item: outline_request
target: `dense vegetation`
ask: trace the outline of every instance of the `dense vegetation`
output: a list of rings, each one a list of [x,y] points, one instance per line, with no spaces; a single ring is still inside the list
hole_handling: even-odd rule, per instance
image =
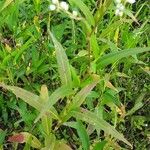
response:
[[[150,73],[149,66],[150,36],[150,0],[124,0],[68,0],[61,2],[57,0],[1,0],[0,3],[0,150],[28,150],[32,149],[49,150],[116,150],[127,149],[146,150],[150,149],[149,141],[150,137],[149,120],[150,122],[149,85],[149,77]]]

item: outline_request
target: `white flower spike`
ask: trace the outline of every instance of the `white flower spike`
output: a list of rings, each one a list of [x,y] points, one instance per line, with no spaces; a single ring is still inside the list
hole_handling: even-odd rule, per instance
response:
[[[74,17],[77,17],[78,13],[75,9],[72,13]]]
[[[50,5],[49,6],[49,10],[52,11],[56,10],[56,5],[52,4]]]
[[[123,12],[125,8],[123,4],[121,3],[117,3],[116,8],[115,15],[118,16],[122,17],[123,16]],[[121,2],[121,1],[120,0],[120,2]]]
[[[52,0],[53,5],[54,4],[58,4],[60,2],[57,0]]]
[[[136,0],[125,0],[129,3],[132,4],[136,2]]]
[[[63,10],[68,11],[69,7],[68,3],[67,3],[63,1],[61,3],[60,1],[60,6]]]

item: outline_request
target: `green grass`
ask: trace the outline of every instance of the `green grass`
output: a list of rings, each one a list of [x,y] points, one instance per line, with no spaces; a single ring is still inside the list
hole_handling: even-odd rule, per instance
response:
[[[72,150],[76,149],[81,150],[119,150],[126,149],[147,150],[149,147],[149,136],[150,138],[149,123],[149,77],[150,73],[149,68],[150,35],[149,18],[149,2],[137,0],[135,4],[129,4],[122,0],[123,5],[125,5],[124,15],[120,17],[115,15],[116,5],[113,0],[106,0],[102,1],[96,0],[68,0],[69,7],[68,11],[63,10],[59,5],[57,10],[50,11],[49,6],[53,2],[40,0],[2,0],[0,3],[0,102],[0,150],[30,150],[34,149],[45,150]],[[72,14],[73,9],[79,12],[77,16]]]

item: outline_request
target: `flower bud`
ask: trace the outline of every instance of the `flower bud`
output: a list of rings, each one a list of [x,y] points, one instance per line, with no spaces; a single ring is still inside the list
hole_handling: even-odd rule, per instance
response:
[[[69,6],[66,2],[62,1],[61,3],[60,1],[60,6],[63,10],[68,11],[69,7]]]
[[[49,4],[49,9],[50,11],[54,11],[56,9],[56,5],[52,4],[50,6]]]
[[[77,17],[78,13],[76,10],[72,10],[74,11],[72,13],[74,17]]]

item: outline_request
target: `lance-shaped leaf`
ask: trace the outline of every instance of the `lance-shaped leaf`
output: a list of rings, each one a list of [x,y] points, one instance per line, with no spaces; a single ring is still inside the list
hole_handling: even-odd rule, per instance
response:
[[[88,95],[96,85],[99,81],[99,77],[98,79],[97,75],[93,82],[89,84],[83,88],[76,94],[71,103],[68,104],[70,105],[67,105],[65,109],[64,109],[62,113],[62,117],[61,117],[63,121],[64,122],[68,120],[72,115],[71,111],[75,109],[80,107],[83,103]]]
[[[43,104],[39,103],[38,99],[39,101],[39,96],[28,91],[16,86],[9,86],[4,84],[0,84],[0,87],[4,87],[2,88],[12,91],[16,96],[16,97],[20,98],[30,105],[31,106],[35,108],[40,111],[40,110],[42,106],[42,105]]]
[[[69,62],[66,54],[65,51],[62,46],[54,36],[51,32],[49,32],[55,47],[57,61],[59,74],[61,79],[62,85],[67,85],[71,87],[72,82],[71,78],[71,74]]]
[[[52,118],[48,117],[50,116],[44,115],[41,120],[42,120],[42,124],[43,130],[44,131],[46,135],[50,135],[51,131],[52,123]],[[41,103],[45,104],[46,103],[48,102],[49,98],[48,90],[46,85],[42,85],[40,93],[40,99]],[[45,135],[45,143],[49,143],[47,142],[48,140]]]
[[[84,112],[81,112],[73,111],[74,117],[75,117],[81,120],[91,124],[102,130],[106,133],[111,135],[117,139],[121,141],[122,141],[128,145],[132,147],[132,146],[124,137],[121,133],[120,133],[112,126],[104,120],[99,117],[95,115],[96,114],[87,110],[84,110]]]
[[[99,81],[100,80],[95,80],[97,81],[94,81],[86,86],[82,89],[81,90],[79,93],[78,92],[74,98],[73,99],[71,108],[72,106],[72,108],[75,107],[80,107],[81,104],[84,104],[82,103],[86,100],[85,99],[91,91],[96,85]]]
[[[90,141],[89,136],[87,132],[85,127],[81,121],[82,120],[79,121],[78,119],[77,122],[72,121],[70,122],[66,122],[62,124],[68,127],[70,127],[76,129],[79,136],[81,143],[82,141],[83,149],[85,150],[89,150],[90,145]]]
[[[49,109],[53,108],[52,107],[59,99],[64,98],[64,97],[69,95],[72,94],[72,89],[71,91],[70,87],[66,86],[63,86],[61,87],[56,90],[49,96],[49,100],[43,105],[39,115],[36,119],[35,122],[36,122],[45,114],[49,111]]]
[[[16,96],[17,97],[21,99],[27,103],[31,106],[38,110],[39,111],[41,111],[42,107],[43,109],[43,104],[41,103],[40,98],[39,96],[28,91],[23,89],[16,86],[8,86],[4,84],[1,84],[0,82],[0,87],[2,87],[13,92]],[[59,119],[57,113],[53,107],[52,108],[47,110],[47,113],[52,115],[53,118],[58,119]]]
[[[101,57],[96,61],[97,65],[97,68],[100,68],[98,67],[102,68],[121,59],[125,57],[126,57],[140,53],[150,51],[150,47],[145,47],[147,48],[135,48],[127,49],[120,51],[110,53],[105,55]]]
[[[77,129],[76,127],[77,131],[77,132],[82,143],[83,149],[85,150],[89,150],[90,146],[90,142],[89,135],[88,135],[85,127],[81,121],[77,121]]]

